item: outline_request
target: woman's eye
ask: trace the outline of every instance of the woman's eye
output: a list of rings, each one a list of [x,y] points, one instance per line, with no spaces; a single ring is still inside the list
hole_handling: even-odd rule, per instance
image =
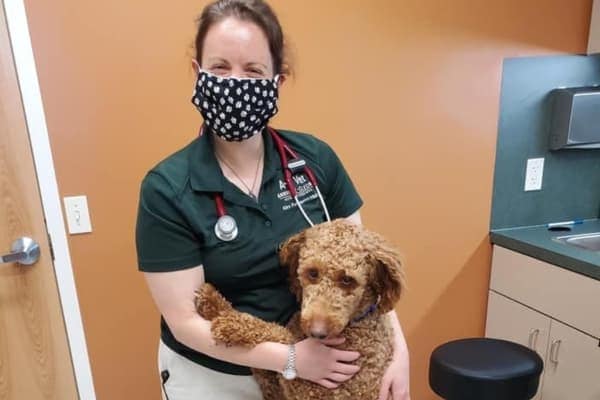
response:
[[[250,69],[246,71],[250,77],[263,77],[264,75],[262,71],[263,70],[257,69]]]
[[[222,74],[227,72],[227,67],[223,65],[215,65],[217,66],[212,66],[210,69],[210,71],[216,74]]]

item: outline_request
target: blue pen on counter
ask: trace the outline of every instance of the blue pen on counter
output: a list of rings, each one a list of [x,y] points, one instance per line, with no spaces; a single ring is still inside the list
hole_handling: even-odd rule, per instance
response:
[[[565,221],[559,222],[549,223],[546,225],[548,228],[564,226],[568,226],[582,224],[584,220],[580,219],[575,219],[577,220]]]

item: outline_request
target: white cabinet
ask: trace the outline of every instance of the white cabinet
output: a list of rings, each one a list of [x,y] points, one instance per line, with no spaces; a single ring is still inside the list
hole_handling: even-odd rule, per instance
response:
[[[486,337],[493,338],[503,339],[519,343],[534,350],[544,359],[546,354],[550,329],[550,318],[490,290],[489,294],[486,326]],[[541,390],[539,390],[534,400],[541,400]],[[543,375],[540,379],[540,388],[543,383]]]
[[[541,399],[546,400],[565,400],[569,399],[600,400],[600,349],[598,339],[580,332],[555,320],[551,320],[549,344],[545,365],[544,381]]]
[[[600,311],[600,282],[570,271],[500,247],[494,246],[486,328],[486,336],[505,339],[520,343],[538,352],[544,361],[544,370],[535,400],[600,400]]]
[[[594,0],[589,33],[588,54],[596,53],[600,53],[600,0]]]

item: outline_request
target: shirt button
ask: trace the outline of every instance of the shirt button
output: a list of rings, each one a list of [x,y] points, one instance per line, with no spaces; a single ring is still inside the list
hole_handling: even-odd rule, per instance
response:
[[[271,221],[267,220],[266,222],[265,220],[265,225],[266,227],[270,227],[271,225]]]
[[[261,206],[262,210],[267,210],[268,208],[269,207],[265,204],[262,204]]]

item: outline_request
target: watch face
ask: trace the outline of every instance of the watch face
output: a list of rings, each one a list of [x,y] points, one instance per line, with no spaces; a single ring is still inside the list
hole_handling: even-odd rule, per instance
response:
[[[282,373],[283,377],[287,380],[291,380],[295,378],[296,376],[296,371],[295,371],[292,369],[285,369]]]

